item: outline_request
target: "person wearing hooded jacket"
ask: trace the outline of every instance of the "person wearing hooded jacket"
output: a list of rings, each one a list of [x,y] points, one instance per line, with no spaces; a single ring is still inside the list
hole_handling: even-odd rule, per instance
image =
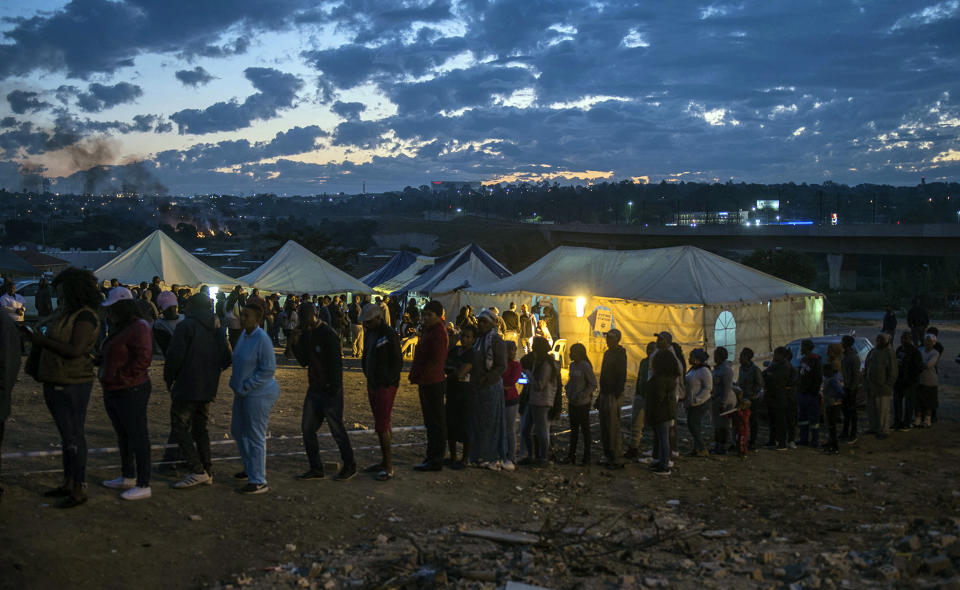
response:
[[[891,399],[898,372],[897,359],[894,351],[891,347],[889,335],[881,333],[876,336],[876,347],[870,351],[864,365],[864,379],[867,393],[868,415],[870,430],[879,438],[883,438],[889,435],[891,407]]]
[[[791,386],[793,373],[789,358],[789,351],[783,346],[776,348],[773,353],[773,359],[768,367],[762,373],[764,384],[764,400],[767,405],[770,421],[770,435],[768,447],[774,447],[779,451],[788,450],[787,416],[789,399],[788,390]]]
[[[164,380],[171,395],[171,434],[186,462],[189,472],[182,480],[172,486],[178,490],[202,484],[212,485],[210,441],[207,427],[210,404],[216,396],[222,371],[231,365],[232,355],[225,327],[217,327],[212,301],[200,292],[187,300],[183,319],[175,329],[169,346],[165,352]]]

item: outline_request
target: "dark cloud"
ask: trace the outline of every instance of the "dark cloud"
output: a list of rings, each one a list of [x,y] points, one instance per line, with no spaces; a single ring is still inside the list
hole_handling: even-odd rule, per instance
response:
[[[380,0],[346,0],[335,5],[331,8],[321,7],[305,11],[299,15],[296,20],[301,23],[335,23],[339,28],[353,32],[355,43],[382,43],[384,39],[396,39],[404,34],[413,23],[437,23],[454,17],[450,0],[395,0],[388,2]]]
[[[99,112],[120,104],[131,102],[142,96],[143,92],[139,86],[125,82],[121,82],[111,86],[95,83],[89,84],[87,92],[78,93],[76,97],[78,107],[85,112]]]
[[[280,110],[292,107],[297,93],[303,86],[303,82],[299,77],[270,68],[251,67],[244,70],[245,76],[259,92],[249,96],[241,103],[236,101],[219,102],[204,109],[187,109],[179,111],[169,117],[177,125],[179,133],[203,134],[220,131],[231,131],[248,127],[255,120],[267,120],[275,117]]]
[[[196,57],[217,58],[221,58],[244,54],[247,52],[250,46],[250,41],[245,37],[239,37],[232,42],[220,45],[203,43],[193,46],[188,47],[180,53],[180,57],[187,59],[192,59]]]
[[[193,169],[212,170],[280,156],[300,154],[314,150],[318,139],[329,135],[318,126],[298,126],[276,134],[270,141],[251,143],[245,139],[224,141],[213,144],[197,144],[185,150],[168,150],[157,154],[154,159],[165,173],[181,173]]]
[[[387,82],[405,76],[422,77],[451,58],[467,50],[467,44],[462,37],[443,37],[431,40],[428,32],[422,32],[416,41],[410,44],[394,41],[371,48],[365,45],[353,43],[332,49],[305,51],[301,56],[322,73],[326,79],[339,88],[350,88],[372,79]]]
[[[359,119],[360,114],[366,109],[365,104],[358,102],[344,102],[338,101],[331,106],[334,112],[340,116],[348,120],[354,120]]]
[[[282,29],[289,25],[293,16],[301,12],[306,0],[242,0],[197,2],[193,0],[170,0],[159,2],[152,0],[73,0],[57,11],[39,13],[34,17],[8,19],[4,36],[8,42],[0,46],[0,79],[26,75],[34,71],[63,72],[70,77],[85,79],[95,73],[113,73],[122,68],[131,66],[137,56],[146,53],[179,53],[189,46],[197,56],[213,52],[211,42],[228,30],[236,27],[253,31]],[[233,42],[232,55],[246,46],[244,42]]]
[[[35,112],[46,109],[51,106],[48,102],[41,100],[39,93],[31,91],[13,90],[6,97],[12,111],[16,114],[24,114],[28,112]]]
[[[357,120],[344,122],[338,125],[335,130],[333,144],[343,146],[353,146],[361,148],[373,148],[379,146],[381,142],[380,136],[389,129],[389,125],[379,121],[361,121]]]
[[[415,112],[428,114],[490,104],[495,96],[509,96],[512,92],[532,85],[536,79],[531,72],[523,68],[479,65],[474,68],[455,70],[425,82],[393,85],[386,90],[397,105],[400,114]]]
[[[201,66],[197,66],[191,70],[179,70],[175,72],[175,76],[183,85],[188,86],[196,87],[205,85],[215,78]]]

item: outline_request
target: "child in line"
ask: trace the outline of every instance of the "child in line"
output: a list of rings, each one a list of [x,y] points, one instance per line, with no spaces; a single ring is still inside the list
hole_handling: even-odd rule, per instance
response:
[[[570,436],[570,443],[567,463],[575,464],[576,449],[578,442],[578,437],[582,434],[584,446],[582,465],[589,465],[591,453],[590,409],[593,402],[593,395],[598,386],[597,380],[583,344],[577,343],[571,346],[569,352],[572,363],[569,369],[569,377],[565,389],[568,400],[568,412],[571,431]]]
[[[751,401],[745,398],[738,402],[736,410],[733,414],[734,443],[740,457],[745,458],[747,454],[749,441],[751,434],[750,426],[751,412]]]

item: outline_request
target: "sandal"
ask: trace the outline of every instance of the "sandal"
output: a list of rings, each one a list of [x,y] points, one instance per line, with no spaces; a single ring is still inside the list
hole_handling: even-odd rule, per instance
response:
[[[376,481],[386,481],[391,480],[394,476],[393,470],[388,471],[384,470],[380,470],[376,476]]]

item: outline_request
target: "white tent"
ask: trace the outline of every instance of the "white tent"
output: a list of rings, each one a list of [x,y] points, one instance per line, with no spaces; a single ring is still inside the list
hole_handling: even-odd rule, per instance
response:
[[[204,284],[219,287],[229,287],[243,282],[220,272],[207,265],[189,253],[163,232],[157,229],[147,237],[123,252],[98,269],[93,273],[101,280],[117,279],[123,284],[137,284],[143,281],[149,282],[153,276],[158,276],[168,285],[182,285],[194,288]]]
[[[687,352],[694,347],[726,346],[733,359],[742,347],[751,347],[760,358],[775,348],[797,338],[823,335],[823,295],[691,246],[639,251],[618,251],[560,246],[523,271],[499,281],[475,287],[441,298],[451,311],[469,303],[475,310],[492,305],[505,310],[509,302],[524,303],[549,302],[558,315],[559,338],[584,344],[597,367],[605,346],[604,333],[612,327],[620,329],[633,365],[645,356],[645,347],[658,331],[668,330]]]
[[[355,293],[368,293],[372,290],[368,286],[317,256],[299,244],[291,240],[285,243],[269,260],[252,272],[239,278],[238,280],[267,292],[302,294],[329,294],[350,292]]]

